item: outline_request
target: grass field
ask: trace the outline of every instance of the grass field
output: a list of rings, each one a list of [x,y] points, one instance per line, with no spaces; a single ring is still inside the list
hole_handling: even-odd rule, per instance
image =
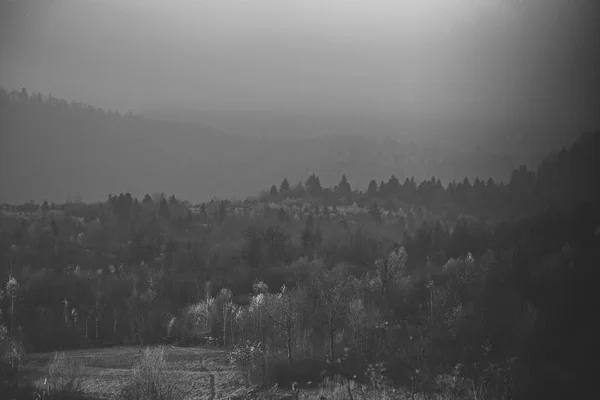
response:
[[[242,376],[234,365],[229,363],[228,353],[224,350],[203,348],[182,348],[168,347],[167,355],[168,371],[176,382],[178,388],[184,395],[183,400],[207,399],[211,400],[226,399],[235,391],[243,385]],[[100,399],[117,399],[119,393],[132,373],[132,368],[139,360],[141,356],[138,347],[116,347],[112,348],[65,351],[69,358],[77,361],[82,366],[83,387],[87,394]],[[53,353],[40,353],[28,355],[27,373],[38,385],[42,384],[46,367],[53,357]]]
[[[233,399],[280,400],[293,398],[290,391],[283,388],[273,388],[256,391],[244,386],[243,375],[237,366],[230,363],[228,351],[214,348],[184,348],[167,346],[166,351],[166,373],[170,374],[181,396],[181,400],[218,400]],[[71,350],[64,352],[68,359],[76,362],[80,367],[78,374],[82,380],[82,388],[89,397],[95,399],[112,400],[119,399],[119,394],[133,375],[133,369],[140,360],[142,354],[136,346],[97,349]],[[299,400],[319,399],[322,395],[331,400],[344,400],[348,398],[347,383],[334,380],[318,387],[302,385]],[[37,353],[27,355],[26,366],[26,377],[38,387],[42,389],[48,366],[52,361],[55,353]],[[352,398],[361,398],[376,400],[384,398],[381,393],[371,393],[364,397],[364,393],[355,392]],[[414,397],[402,392],[398,392],[393,395],[385,395],[386,399],[423,399],[419,396]]]

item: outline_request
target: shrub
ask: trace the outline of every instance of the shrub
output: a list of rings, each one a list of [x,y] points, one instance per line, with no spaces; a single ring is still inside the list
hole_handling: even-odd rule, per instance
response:
[[[24,355],[24,349],[20,342],[14,339],[7,338],[6,328],[4,326],[0,326],[0,391],[11,391],[19,385],[22,373],[22,366]]]
[[[215,336],[214,334],[220,332],[215,322],[218,312],[214,299],[210,298],[208,300],[186,307],[182,314],[174,323],[171,334],[173,339],[177,339],[180,344],[199,344],[204,337]]]
[[[231,361],[243,369],[245,374],[246,384],[252,384],[252,376],[260,372],[262,373],[264,349],[261,343],[255,343],[248,341],[245,342],[236,346],[231,353]]]
[[[85,397],[82,387],[83,381],[82,369],[78,362],[70,358],[64,353],[59,353],[55,352],[52,360],[48,366],[43,390],[45,395],[51,398],[72,399]]]
[[[140,361],[134,368],[131,380],[122,391],[120,398],[127,400],[174,400],[182,398],[179,394],[174,381],[168,374],[166,370],[166,351],[165,346],[153,349],[147,348],[144,352]]]

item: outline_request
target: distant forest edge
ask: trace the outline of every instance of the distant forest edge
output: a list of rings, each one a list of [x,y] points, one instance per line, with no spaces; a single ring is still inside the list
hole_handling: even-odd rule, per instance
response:
[[[600,198],[594,171],[599,170],[598,156],[600,137],[598,133],[583,134],[569,150],[564,149],[546,158],[535,173],[524,165],[513,171],[507,184],[495,182],[492,177],[485,180],[477,178],[472,184],[466,176],[461,182],[452,181],[444,187],[439,179],[434,176],[417,184],[413,176],[401,182],[394,174],[386,181],[371,180],[366,191],[354,189],[344,174],[339,183],[332,187],[322,187],[319,175],[311,174],[305,182],[300,181],[292,185],[286,177],[280,183],[260,192],[258,196],[239,200],[213,198],[210,202],[205,202],[194,205],[188,201],[182,201],[173,194],[167,199],[164,193],[146,194],[141,202],[129,192],[108,196],[108,205],[114,208],[120,218],[133,222],[151,204],[155,215],[183,226],[183,220],[192,221],[199,216],[203,224],[221,224],[226,216],[255,216],[269,211],[278,212],[282,221],[289,217],[301,218],[302,214],[329,217],[331,213],[345,214],[350,213],[368,215],[377,223],[394,221],[414,232],[415,218],[426,219],[441,218],[448,221],[454,221],[466,215],[493,223],[505,220],[515,220],[550,209],[567,209],[579,203],[597,204]],[[75,195],[63,204],[45,201],[43,205],[30,201],[13,207],[5,203],[4,208],[33,213],[38,210],[63,209],[74,203],[80,203],[80,199]],[[173,215],[169,209],[178,204],[179,211]],[[87,219],[102,217],[96,212]]]
[[[510,181],[512,171],[527,159],[531,168],[537,168],[542,156],[525,157],[478,148],[478,143],[472,142],[452,146],[403,138],[379,140],[365,136],[326,136],[315,138],[260,138],[227,134],[205,125],[143,118],[130,113],[123,115],[84,104],[35,93],[29,94],[26,89],[10,91],[0,88],[0,183],[3,189],[0,195],[0,202],[19,203],[33,199],[60,202],[66,199],[67,193],[78,194],[86,201],[101,201],[110,192],[129,192],[140,197],[150,189],[175,194],[194,201],[208,200],[213,197],[228,198],[235,197],[242,198],[255,193],[257,189],[286,178],[292,186],[313,173],[318,175],[322,185],[334,186],[344,174],[352,184],[364,190],[371,180],[382,181],[393,175],[402,182],[407,178],[419,182],[435,176],[445,187],[449,182],[492,178],[497,183]],[[535,143],[530,139],[514,142],[519,151],[529,147],[534,154]]]

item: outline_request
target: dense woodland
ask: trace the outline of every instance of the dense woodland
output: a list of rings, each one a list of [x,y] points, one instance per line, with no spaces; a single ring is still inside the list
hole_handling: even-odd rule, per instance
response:
[[[345,176],[334,187],[324,187],[315,173],[302,182],[279,182],[246,201],[218,199],[194,206],[173,195],[157,194],[138,199],[128,193],[110,194],[104,202],[28,203],[4,207],[0,216],[0,255],[2,290],[2,345],[15,353],[116,345],[172,343],[197,346],[211,336],[248,364],[248,381],[264,383],[318,380],[335,373],[361,380],[378,364],[391,383],[425,392],[478,390],[483,398],[573,398],[589,384],[588,346],[593,343],[592,272],[600,263],[600,195],[594,171],[599,171],[600,134],[584,134],[573,146],[548,156],[534,172],[525,166],[515,170],[506,185],[485,177],[443,184],[436,177],[418,182],[413,178],[369,182],[367,191],[356,190]],[[363,213],[343,212],[351,205],[367,210]],[[289,204],[304,210],[292,216]],[[110,113],[102,123],[111,124]]]

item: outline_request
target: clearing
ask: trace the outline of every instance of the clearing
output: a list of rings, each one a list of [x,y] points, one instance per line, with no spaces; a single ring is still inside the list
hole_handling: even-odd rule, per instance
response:
[[[177,385],[184,395],[183,400],[209,399],[208,400],[226,399],[243,385],[242,375],[234,364],[230,364],[227,350],[207,348],[181,348],[168,346],[167,353],[168,373],[173,374]],[[132,373],[132,369],[139,360],[141,355],[137,346],[135,347],[119,347],[96,349],[72,350],[63,352],[70,358],[79,362],[83,369],[83,387],[86,393],[96,398],[103,399],[117,399],[119,393]],[[28,363],[27,368],[37,385],[42,385],[46,367],[53,357],[53,353],[36,353],[28,356]]]

